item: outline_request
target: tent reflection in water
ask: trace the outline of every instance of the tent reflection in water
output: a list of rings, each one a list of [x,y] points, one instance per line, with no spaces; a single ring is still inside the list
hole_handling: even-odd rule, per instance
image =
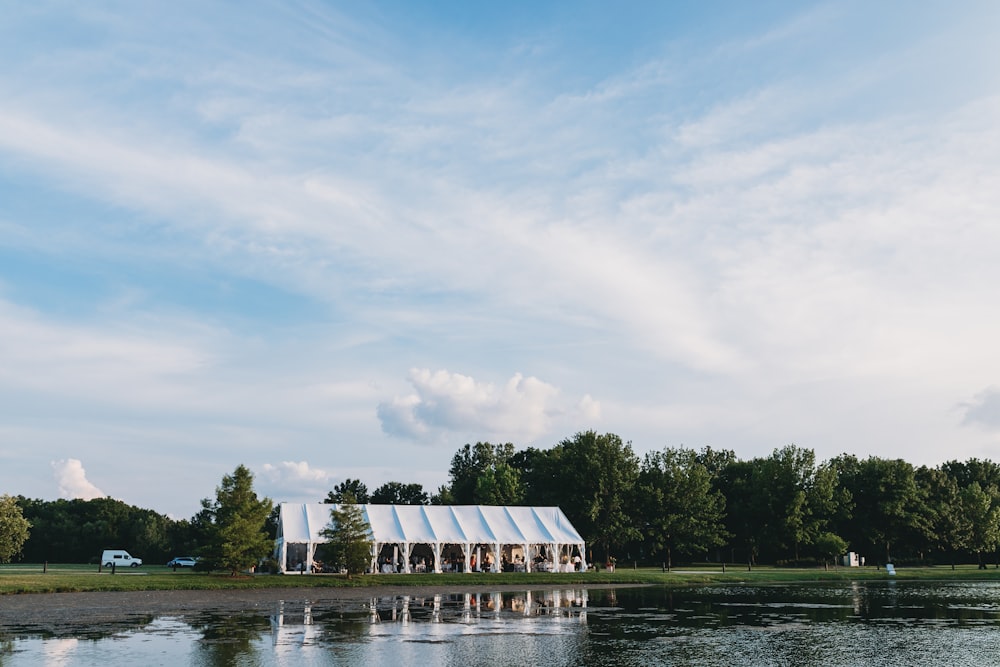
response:
[[[584,541],[559,507],[496,506],[396,505],[359,504],[363,517],[370,527],[372,544],[370,572],[525,571],[558,571],[567,572],[587,569]],[[336,505],[315,503],[305,504],[281,503],[275,554],[282,572],[311,572],[317,547],[325,542],[319,533],[331,523],[331,511]]]

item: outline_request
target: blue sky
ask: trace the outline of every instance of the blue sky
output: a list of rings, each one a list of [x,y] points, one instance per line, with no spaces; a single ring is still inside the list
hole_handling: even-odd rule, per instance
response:
[[[583,429],[618,433],[640,453],[669,446],[730,448],[746,459],[789,444],[812,448],[822,460],[847,451],[933,465],[949,459],[997,458],[1000,435],[999,187],[1000,167],[1000,6],[993,2],[531,3],[134,3],[4,2],[0,27],[0,337],[0,492],[43,498],[109,496],[186,518],[239,463],[255,471],[258,490],[280,501],[317,501],[344,478],[422,483],[429,491],[444,483],[451,457],[463,443],[484,440],[547,448]]]

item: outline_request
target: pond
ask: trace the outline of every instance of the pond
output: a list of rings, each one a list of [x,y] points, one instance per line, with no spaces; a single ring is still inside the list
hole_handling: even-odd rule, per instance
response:
[[[137,664],[144,665],[443,665],[735,665],[986,665],[1000,661],[1000,582],[918,582],[888,581],[805,585],[603,588],[422,595],[393,595],[360,599],[289,599],[237,606],[204,605],[171,613],[126,616],[47,627],[44,623],[5,624],[0,630],[0,666]]]

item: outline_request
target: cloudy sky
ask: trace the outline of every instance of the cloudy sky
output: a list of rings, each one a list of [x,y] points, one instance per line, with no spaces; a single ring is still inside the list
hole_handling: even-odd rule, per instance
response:
[[[461,444],[483,440],[546,448],[585,429],[617,433],[640,453],[669,446],[730,448],[745,459],[791,444],[814,449],[821,460],[846,452],[934,465],[948,459],[1000,458],[1000,49],[1000,4],[993,2],[449,2],[0,2],[0,469],[0,492],[41,498],[110,496],[183,519],[241,462],[255,472],[258,490],[280,501],[316,501],[342,480],[419,482],[431,491],[446,481],[449,461]]]

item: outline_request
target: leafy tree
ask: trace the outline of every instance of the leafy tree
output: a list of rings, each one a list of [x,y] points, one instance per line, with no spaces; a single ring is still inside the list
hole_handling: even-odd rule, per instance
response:
[[[916,470],[916,477],[925,501],[921,510],[927,518],[929,527],[927,534],[931,543],[949,553],[952,569],[955,569],[955,552],[966,549],[970,544],[972,536],[972,524],[963,504],[963,498],[956,480],[944,471],[923,466]]]
[[[522,502],[524,494],[519,475],[516,469],[506,462],[502,462],[483,471],[482,475],[477,479],[475,495],[477,504],[492,505],[514,505]]]
[[[605,557],[611,557],[611,549],[641,536],[631,502],[635,496],[635,486],[639,473],[639,461],[629,444],[625,444],[619,436],[611,434],[600,435],[593,431],[586,431],[559,443],[554,454],[562,467],[562,474],[557,486],[552,491],[560,506],[589,543],[598,545]]]
[[[978,482],[982,490],[992,485],[1000,488],[1000,464],[989,460],[981,460],[977,458],[971,458],[964,462],[954,461],[948,461],[940,466],[941,470],[954,478],[960,488],[965,488],[974,482]]]
[[[811,544],[824,528],[830,523],[837,506],[835,498],[836,471],[828,466],[816,467],[814,451],[791,445],[775,450],[755,468],[755,487],[764,497],[757,502],[763,510],[761,519],[762,534],[769,544],[791,551],[794,558],[798,561],[801,546]]]
[[[324,548],[324,553],[335,565],[346,569],[349,575],[364,573],[369,563],[372,545],[370,527],[364,519],[361,509],[349,494],[344,495],[344,502],[331,509],[331,522],[319,533],[328,541]]]
[[[514,445],[509,443],[495,445],[488,442],[478,442],[474,445],[465,444],[453,457],[449,472],[450,480],[450,492],[455,504],[491,504],[495,505],[516,504],[522,501],[524,494],[519,472],[512,464],[514,453]]]
[[[978,482],[973,481],[961,491],[961,501],[971,528],[968,543],[968,547],[976,553],[980,569],[986,569],[983,560],[983,553],[995,550],[1000,542],[1000,495],[996,486],[991,485],[983,489]]]
[[[416,483],[406,484],[398,482],[387,482],[374,491],[371,496],[371,504],[423,505],[428,504],[429,500],[428,496],[421,485]]]
[[[833,460],[841,483],[850,493],[854,503],[853,518],[846,526],[851,544],[860,546],[872,553],[882,551],[886,562],[891,562],[891,550],[924,538],[928,531],[928,516],[923,510],[925,501],[917,484],[914,467],[901,459],[891,460],[875,457],[859,460],[852,455],[843,455]]]
[[[253,488],[253,475],[245,466],[239,465],[232,475],[225,475],[220,486],[216,490],[216,500],[211,504],[207,499],[202,501],[203,507],[211,517],[209,556],[214,563],[231,571],[233,577],[241,570],[254,566],[258,561],[272,553],[273,543],[267,534],[266,523],[272,510],[272,501],[268,498],[259,499]]]
[[[718,490],[717,482],[720,476],[726,468],[728,466],[737,460],[734,450],[715,450],[710,447],[706,446],[696,455],[697,462],[704,466],[711,476],[714,484]]]
[[[724,544],[726,535],[723,524],[725,499],[719,491],[713,489],[711,476],[707,468],[699,462],[694,450],[669,448],[659,452],[651,452],[645,456],[637,482],[637,502],[643,522],[645,537],[655,551],[665,551],[667,569],[672,568],[672,556],[674,552],[692,553],[706,550]]]
[[[20,553],[24,544],[28,539],[31,526],[30,522],[24,518],[22,510],[15,499],[8,494],[0,495],[0,563],[9,563],[14,557]]]
[[[716,478],[716,483],[726,499],[726,531],[733,536],[733,560],[736,561],[735,546],[741,546],[746,548],[746,561],[750,569],[756,561],[762,539],[763,522],[761,518],[767,511],[763,504],[763,498],[758,480],[762,476],[755,470],[759,467],[760,459],[753,462],[734,459],[721,469]]]
[[[349,492],[356,503],[364,504],[370,503],[370,499],[367,487],[364,483],[359,480],[349,478],[335,486],[333,491],[328,492],[326,499],[324,499],[323,503],[334,504],[344,502],[344,498]]]
[[[510,465],[518,472],[524,488],[524,502],[529,505],[540,506],[558,506],[562,504],[565,485],[567,481],[562,459],[564,451],[561,447],[555,447],[549,450],[543,450],[530,447],[513,454]]]
[[[448,485],[441,485],[436,493],[431,496],[429,502],[433,505],[451,505],[456,504],[450,488]]]
[[[816,536],[814,543],[815,549],[823,559],[825,569],[828,569],[828,561],[835,561],[837,557],[843,555],[847,550],[848,544],[843,538],[831,532],[823,532]]]

